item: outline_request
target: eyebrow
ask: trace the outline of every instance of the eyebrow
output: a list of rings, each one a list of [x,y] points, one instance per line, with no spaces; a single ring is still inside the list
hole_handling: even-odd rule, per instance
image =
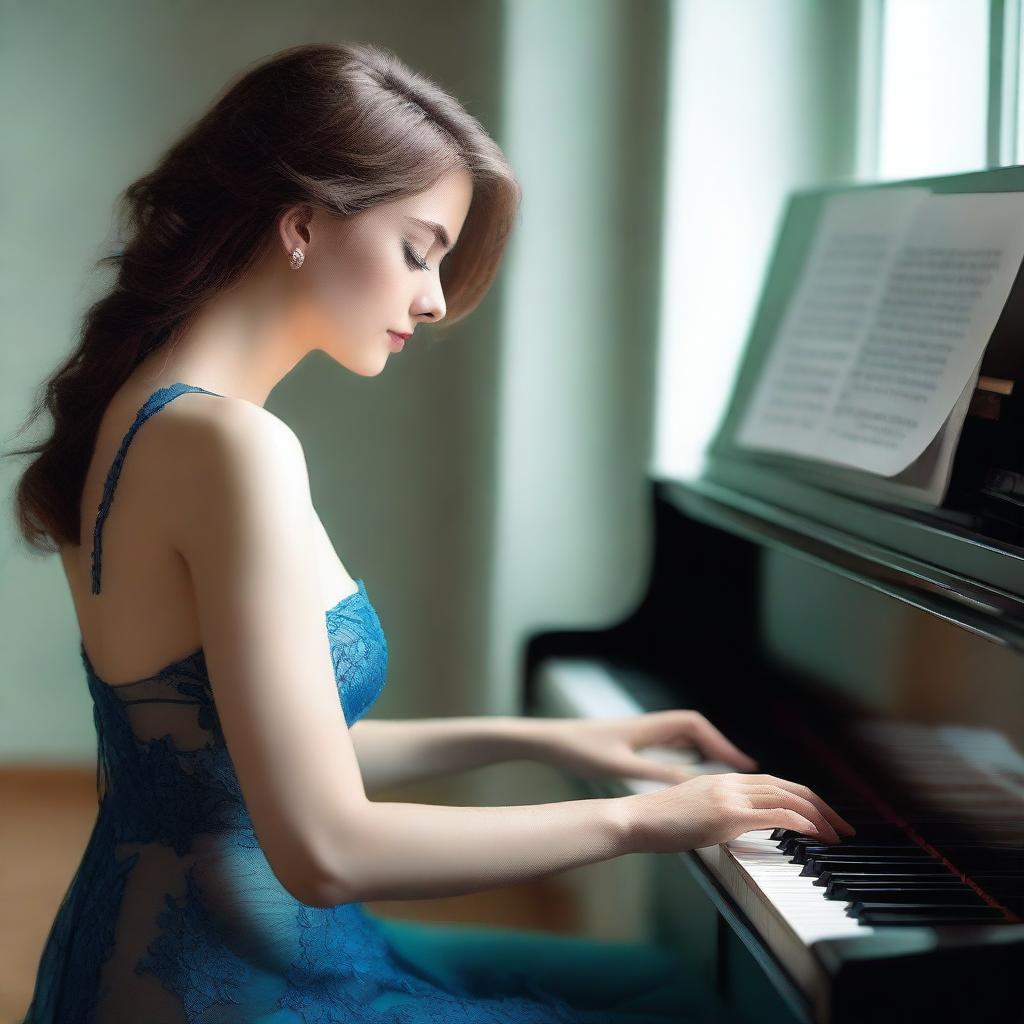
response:
[[[406,219],[410,221],[418,224],[432,231],[436,239],[444,248],[446,252],[452,248],[450,237],[444,226],[435,222],[407,215]]]

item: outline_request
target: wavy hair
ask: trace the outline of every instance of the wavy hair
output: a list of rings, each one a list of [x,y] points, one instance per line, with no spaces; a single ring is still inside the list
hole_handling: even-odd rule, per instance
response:
[[[40,444],[4,452],[4,456],[35,455],[14,490],[15,515],[21,534],[31,547],[51,553],[65,543],[80,544],[80,497],[102,416],[112,397],[145,355],[173,341],[207,302],[248,272],[272,241],[278,215],[293,204],[307,204],[344,217],[427,189],[452,168],[463,167],[473,175],[473,197],[459,240],[442,264],[440,276],[446,299],[445,331],[468,315],[481,301],[497,274],[521,202],[521,188],[502,151],[477,120],[433,80],[410,69],[390,51],[369,43],[347,42],[301,45],[282,50],[231,80],[207,111],[162,155],[156,167],[123,190],[116,205],[120,247],[95,265],[117,267],[114,286],[84,313],[76,349],[45,381],[20,434],[46,410],[53,419],[52,434]]]

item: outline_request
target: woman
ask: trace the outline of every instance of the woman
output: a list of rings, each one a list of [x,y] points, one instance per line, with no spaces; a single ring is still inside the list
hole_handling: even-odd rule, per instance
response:
[[[270,390],[311,350],[320,349],[359,376],[375,376],[418,324],[456,323],[474,309],[495,277],[520,199],[519,186],[497,146],[455,100],[379,47],[352,44],[300,46],[281,52],[238,79],[147,175],[126,189],[127,235],[115,287],[88,312],[79,348],[48,381],[44,400],[55,429],[19,482],[19,526],[32,544],[52,539],[61,555],[81,628],[81,651],[99,737],[97,822],[45,945],[25,1023],[205,1022],[615,1022],[720,1019],[711,996],[685,977],[667,950],[570,938],[382,921],[365,912],[361,900],[437,897],[504,885],[631,852],[684,850],[725,841],[752,828],[783,826],[835,838],[847,825],[810,790],[766,775],[685,778],[634,754],[644,744],[691,741],[744,770],[754,764],[700,716],[684,710],[592,723],[495,719],[493,732],[468,755],[454,732],[426,743],[414,724],[376,735],[357,726],[385,685],[387,644],[364,582],[348,576],[313,509],[303,450],[293,430],[263,408]],[[673,785],[640,796],[506,807],[453,807],[368,800],[361,767],[432,755],[449,770],[485,758],[483,748],[537,754],[581,774],[609,772],[660,778]]]

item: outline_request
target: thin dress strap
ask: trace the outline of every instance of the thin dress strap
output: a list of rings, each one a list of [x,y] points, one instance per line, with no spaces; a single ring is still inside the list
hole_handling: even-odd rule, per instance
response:
[[[134,421],[124,437],[108,473],[94,528],[92,556],[92,594],[100,594],[101,544],[101,531],[113,498],[114,491],[129,444],[140,426],[150,417],[179,395],[190,392],[200,392],[224,397],[216,393],[198,386],[177,382],[156,390],[146,401],[137,413]]]

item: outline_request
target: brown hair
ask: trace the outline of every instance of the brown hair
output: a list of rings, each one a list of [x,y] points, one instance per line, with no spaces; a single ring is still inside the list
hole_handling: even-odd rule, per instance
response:
[[[477,307],[496,276],[519,206],[522,191],[502,152],[480,123],[434,81],[410,69],[392,53],[374,44],[349,42],[301,45],[282,50],[229,82],[211,108],[164,154],[152,171],[129,185],[119,197],[118,214],[124,248],[98,260],[118,268],[112,289],[85,312],[78,347],[46,380],[21,433],[46,409],[54,419],[51,436],[41,444],[5,452],[6,456],[37,454],[20,478],[14,494],[15,513],[22,536],[34,548],[52,553],[61,542],[80,543],[79,501],[101,418],[111,398],[143,357],[171,341],[211,297],[230,286],[257,261],[273,238],[278,214],[300,202],[342,216],[423,191],[456,166],[466,168],[473,176],[473,196],[458,242],[442,263],[440,276],[447,306],[447,318],[436,330],[454,325]]]

